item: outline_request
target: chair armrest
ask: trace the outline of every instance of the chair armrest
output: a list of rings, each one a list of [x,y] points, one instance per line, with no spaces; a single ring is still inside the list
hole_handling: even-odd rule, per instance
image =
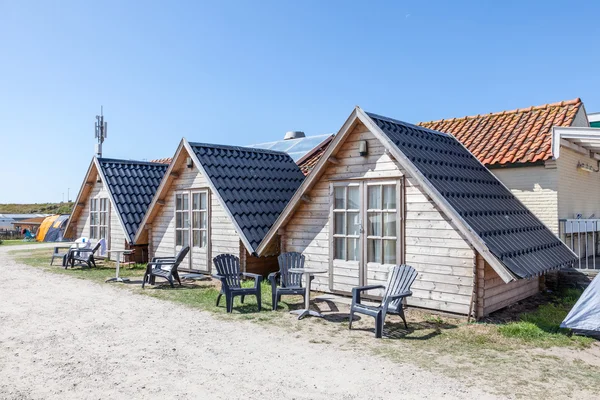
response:
[[[375,289],[384,288],[386,287],[383,285],[366,285],[368,286],[363,286],[355,287],[351,290],[354,292],[361,292]]]
[[[262,280],[262,275],[251,273],[242,272],[241,275],[246,277],[250,277],[256,280],[258,279]]]
[[[221,281],[225,279],[225,277],[217,274],[212,274],[211,277],[213,277],[215,279],[221,280]]]
[[[152,262],[168,260],[173,260],[173,261],[177,258],[175,257],[153,257],[151,261]]]
[[[272,287],[275,287],[277,284],[277,279],[280,274],[280,273],[278,270],[277,272],[273,272],[269,274],[267,278],[271,283]]]
[[[352,304],[361,304],[361,293],[365,291],[382,288],[386,287],[382,285],[366,285],[368,286],[364,286],[354,287],[352,290]]]
[[[388,300],[391,301],[401,298],[412,296],[412,291],[409,290],[409,291],[404,292],[391,296],[388,297]]]

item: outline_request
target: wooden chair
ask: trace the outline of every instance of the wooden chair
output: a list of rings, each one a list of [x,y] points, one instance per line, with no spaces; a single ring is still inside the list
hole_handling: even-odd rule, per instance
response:
[[[72,249],[69,261],[72,269],[75,265],[86,266],[89,268],[96,267],[95,257],[94,256],[100,247],[102,242],[98,242],[93,248]],[[66,269],[68,265],[68,262],[65,268]]]
[[[154,257],[147,265],[142,284],[142,288],[144,288],[147,282],[153,286],[155,283],[155,278],[159,277],[167,280],[172,288],[174,288],[174,277],[178,282],[181,287],[181,281],[178,272],[178,268],[190,250],[189,245],[181,249],[175,257]]]
[[[242,273],[240,270],[239,258],[231,254],[221,254],[213,259],[214,264],[218,273],[212,276],[221,281],[221,290],[217,298],[216,305],[218,306],[222,295],[225,295],[227,312],[231,314],[233,307],[233,301],[236,296],[241,296],[242,305],[246,295],[255,295],[257,300],[258,310],[261,311],[261,288],[262,276],[257,274],[249,273]],[[255,283],[254,287],[247,288],[241,286],[241,277],[249,277],[254,279]]]
[[[289,272],[291,269],[304,267],[305,257],[301,253],[295,252],[289,252],[287,253],[283,253],[278,256],[279,271],[269,274],[268,279],[270,281],[272,290],[272,309],[276,310],[282,295],[302,295],[304,299],[306,295],[306,290],[302,285],[302,274],[294,273]],[[315,278],[312,276],[311,281]]]
[[[381,339],[386,315],[387,313],[398,314],[404,322],[405,328],[408,328],[404,314],[402,300],[412,295],[410,288],[417,276],[417,272],[413,267],[406,265],[398,265],[391,268],[388,276],[387,285],[372,285],[352,288],[352,303],[350,313],[349,329],[352,329],[352,325],[354,312],[367,315],[374,317],[376,326],[375,331],[375,336]],[[384,288],[385,290],[380,306],[370,306],[361,304],[361,293],[365,291]]]

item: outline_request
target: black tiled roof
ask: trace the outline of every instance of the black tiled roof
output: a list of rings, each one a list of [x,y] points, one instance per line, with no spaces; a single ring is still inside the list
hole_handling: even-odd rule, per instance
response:
[[[98,162],[106,179],[105,183],[114,200],[114,206],[122,221],[129,241],[133,242],[135,235],[144,216],[168,167],[166,164],[136,161],[99,158]]]
[[[546,271],[570,265],[577,257],[486,168],[463,146],[453,136],[373,114],[367,113],[370,117],[398,148],[416,167],[479,236],[492,253],[516,276],[522,278],[532,277]]]
[[[304,175],[290,156],[286,153],[259,149],[196,143],[189,143],[219,194],[250,244],[254,252],[304,179]]]

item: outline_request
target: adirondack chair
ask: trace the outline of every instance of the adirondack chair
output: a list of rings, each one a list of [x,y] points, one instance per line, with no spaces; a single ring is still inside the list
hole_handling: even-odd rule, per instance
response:
[[[296,268],[303,268],[304,266],[305,257],[301,253],[295,252],[289,252],[287,253],[283,253],[278,256],[279,270],[268,275],[268,280],[270,281],[272,290],[272,309],[276,310],[282,295],[299,295],[306,296],[306,290],[302,286],[302,274],[295,273],[291,273],[290,270]],[[278,285],[277,278],[279,278],[279,287]],[[311,277],[311,281],[315,277]]]
[[[240,270],[239,258],[231,254],[221,254],[213,259],[214,264],[218,273],[212,276],[221,281],[221,290],[217,298],[216,305],[218,306],[222,296],[225,295],[227,312],[231,314],[233,307],[233,301],[235,296],[241,296],[242,304],[246,295],[255,295],[257,300],[258,310],[261,311],[261,289],[260,285],[263,279],[261,275],[250,273],[242,273]],[[241,286],[241,277],[249,277],[254,279],[255,283],[254,287],[247,288]]]
[[[167,280],[172,288],[174,288],[174,277],[178,282],[181,287],[181,281],[178,272],[178,268],[181,263],[189,252],[189,245],[180,250],[178,254],[174,257],[155,257],[147,264],[147,268],[142,283],[142,288],[144,288],[147,282],[154,285],[156,276]]]
[[[388,276],[387,285],[375,285],[356,287],[352,289],[352,303],[350,313],[350,318],[349,329],[352,329],[352,324],[354,313],[359,313],[374,317],[376,325],[375,332],[376,338],[381,338],[386,315],[387,313],[398,314],[402,319],[406,328],[408,328],[403,309],[402,300],[412,295],[410,288],[417,276],[417,272],[413,267],[406,265],[398,265],[391,268]],[[362,292],[375,289],[385,289],[380,306],[370,306],[361,304],[361,296]]]
[[[72,269],[76,265],[86,266],[89,268],[96,267],[95,259],[94,256],[102,244],[99,242],[92,248],[72,249],[69,261]],[[65,267],[67,270],[68,263]]]

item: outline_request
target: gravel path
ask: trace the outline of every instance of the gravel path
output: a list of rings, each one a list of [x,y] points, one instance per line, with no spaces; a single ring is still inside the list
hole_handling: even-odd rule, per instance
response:
[[[475,388],[466,387],[460,382],[407,365],[399,364],[380,358],[311,343],[303,338],[284,338],[281,330],[239,321],[223,321],[213,318],[210,314],[115,288],[69,277],[63,277],[16,263],[7,253],[12,248],[0,248],[0,269],[11,272],[0,282],[0,399],[97,399],[101,398],[254,399],[439,399],[493,398]]]

